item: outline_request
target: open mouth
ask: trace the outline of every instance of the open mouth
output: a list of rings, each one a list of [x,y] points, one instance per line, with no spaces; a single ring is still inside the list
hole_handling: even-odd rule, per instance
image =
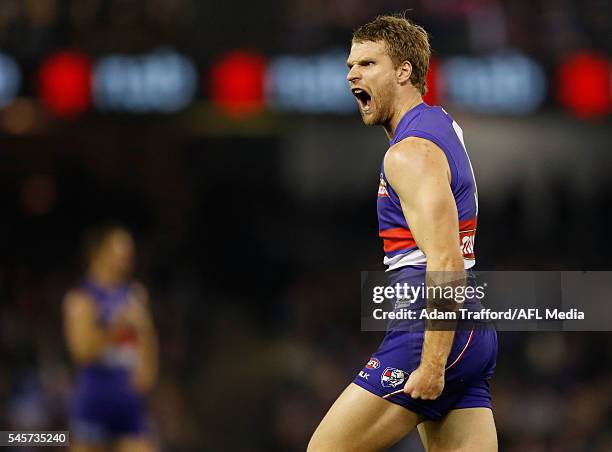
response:
[[[370,110],[371,102],[371,98],[370,94],[366,91],[360,88],[355,88],[351,90],[357,101],[361,110],[366,111]]]

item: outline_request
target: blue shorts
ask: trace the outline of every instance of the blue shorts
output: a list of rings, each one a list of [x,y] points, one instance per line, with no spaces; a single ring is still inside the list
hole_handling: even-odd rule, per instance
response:
[[[77,381],[76,390],[72,401],[70,422],[71,434],[76,440],[85,443],[105,443],[122,437],[143,435],[150,431],[146,400],[132,388],[126,371],[113,369],[94,368],[82,371]]]
[[[431,420],[438,420],[451,410],[461,408],[485,407],[492,408],[488,381],[491,377],[495,367],[497,348],[497,337],[494,329],[483,329],[479,330],[457,330],[445,373],[445,386],[441,395],[435,400],[414,399],[402,392],[387,399]],[[401,389],[407,381],[409,374],[419,366],[424,332],[400,332],[388,332],[377,351],[355,379],[354,383],[381,397]]]
[[[445,374],[445,384],[442,394],[435,400],[414,399],[402,392],[387,399],[431,420],[439,420],[450,410],[462,408],[484,407],[492,409],[489,387],[489,380],[493,374],[496,363],[497,347],[497,335],[492,323],[477,323],[467,326],[463,325],[456,330],[454,341],[447,362]],[[380,346],[354,380],[355,384],[381,397],[403,389],[408,377],[420,364],[424,333],[423,328],[411,330],[407,327],[408,331],[388,330]],[[409,269],[404,269],[391,276],[392,283],[409,279],[413,283],[424,275],[424,270],[416,271]]]

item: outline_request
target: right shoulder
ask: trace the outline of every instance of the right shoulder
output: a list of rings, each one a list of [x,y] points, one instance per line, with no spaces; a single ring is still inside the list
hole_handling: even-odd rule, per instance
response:
[[[384,167],[386,173],[393,173],[399,171],[403,172],[407,171],[411,174],[420,174],[432,170],[443,169],[447,166],[445,156],[443,152],[436,144],[429,140],[423,138],[410,136],[391,146],[386,152],[383,163]]]

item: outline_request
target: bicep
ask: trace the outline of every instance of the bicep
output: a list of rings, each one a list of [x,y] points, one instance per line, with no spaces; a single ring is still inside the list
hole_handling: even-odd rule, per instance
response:
[[[409,196],[407,201],[401,200],[402,209],[413,234],[415,241],[419,247],[430,260],[438,257],[443,259],[459,257],[460,251],[458,240],[458,227],[457,210],[450,189],[441,187],[434,183],[423,184],[418,197],[411,201]]]

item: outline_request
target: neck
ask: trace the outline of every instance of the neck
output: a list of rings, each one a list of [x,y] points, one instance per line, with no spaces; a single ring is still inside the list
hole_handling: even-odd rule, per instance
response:
[[[123,282],[124,278],[116,272],[112,271],[106,267],[101,265],[92,264],[89,269],[88,273],[88,277],[96,283],[101,286],[106,287],[113,287],[117,286]]]
[[[383,126],[389,140],[393,139],[397,126],[405,114],[412,109],[423,102],[421,94],[415,89],[410,91],[410,93],[398,99],[392,115],[389,121],[385,124]]]

